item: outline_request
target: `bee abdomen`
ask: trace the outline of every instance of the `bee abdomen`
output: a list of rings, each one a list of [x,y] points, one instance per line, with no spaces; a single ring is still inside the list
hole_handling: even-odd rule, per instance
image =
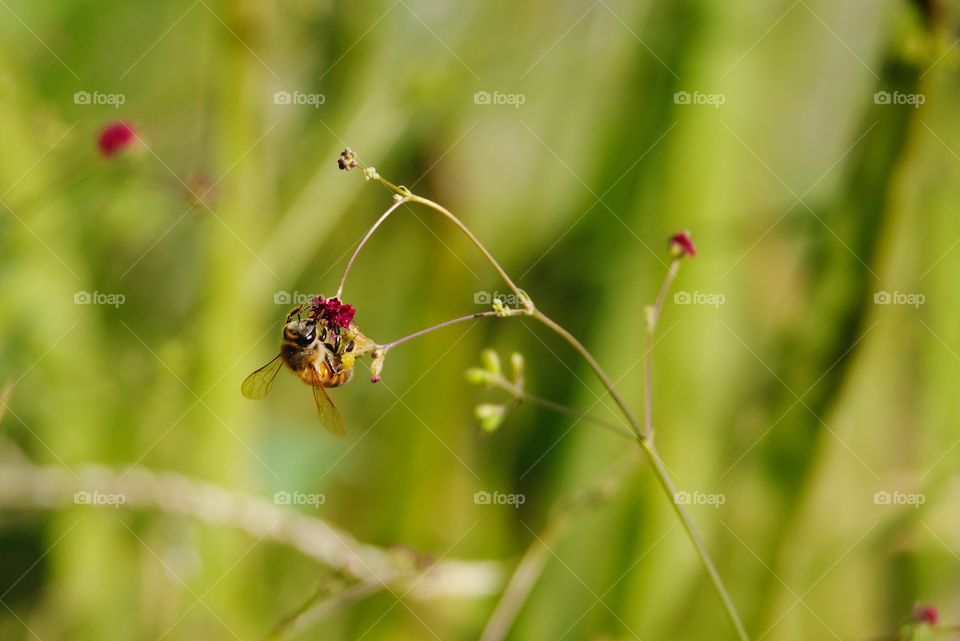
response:
[[[336,387],[344,384],[350,380],[352,376],[352,369],[350,370],[344,370],[330,375],[324,378],[323,383],[323,387]]]

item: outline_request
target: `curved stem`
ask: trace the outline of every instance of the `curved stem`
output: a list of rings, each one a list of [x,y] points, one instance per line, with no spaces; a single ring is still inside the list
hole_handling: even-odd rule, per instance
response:
[[[346,266],[339,284],[335,297],[339,299],[341,298],[346,279],[352,266],[360,252],[372,235],[387,218],[402,205],[409,201],[407,198],[399,198],[391,207],[386,210],[367,232],[361,240],[354,251]]]
[[[580,354],[589,365],[629,422],[637,438],[643,439],[641,424],[615,387],[612,381],[589,351],[567,330],[538,310],[532,312],[534,318],[555,332]]]
[[[433,209],[455,224],[460,230],[477,248],[524,305],[525,309],[532,312],[533,306],[527,295],[516,285],[507,273],[493,256],[467,226],[463,223],[452,213],[441,205],[429,199],[414,194],[406,187],[395,185],[381,176],[373,169],[357,163],[363,169],[366,177],[377,181],[401,197],[405,201],[418,203]]]
[[[279,641],[285,638],[291,638],[328,616],[365,598],[383,589],[384,583],[378,580],[366,580],[354,584],[334,594],[330,594],[321,586],[299,609],[277,624],[264,641]]]
[[[540,406],[555,412],[570,416],[586,422],[591,422],[612,432],[632,440],[636,436],[631,432],[625,429],[619,424],[596,417],[589,414],[538,396],[528,393],[512,384],[501,376],[494,379],[493,384],[515,397],[518,401]]]
[[[430,207],[450,220],[468,237],[523,303],[524,309],[511,311],[531,316],[557,334],[575,350],[588,364],[628,421],[640,447],[650,462],[655,475],[694,546],[709,577],[722,602],[727,615],[736,630],[740,641],[750,641],[731,598],[724,585],[704,543],[685,508],[675,500],[675,490],[666,468],[661,461],[652,441],[652,415],[650,405],[651,388],[650,383],[651,362],[649,358],[650,337],[670,286],[676,275],[679,263],[675,259],[669,269],[654,306],[647,320],[648,347],[646,352],[645,409],[645,420],[642,425],[616,388],[613,382],[593,356],[569,331],[535,308],[528,296],[519,288],[485,247],[461,221],[447,209],[431,200],[412,194],[407,188],[395,185],[379,176],[375,170],[365,168],[364,173],[368,179],[374,179],[409,201]],[[393,342],[384,348],[396,345],[444,326],[476,317],[472,315],[444,323]],[[504,316],[500,313],[488,312],[479,316],[489,315]]]
[[[646,320],[644,366],[644,438],[652,442],[654,434],[652,415],[652,353],[654,332],[662,310],[666,295],[670,288],[678,272],[680,263],[679,259],[674,259],[671,263],[660,289],[654,306],[650,311]]]
[[[677,491],[670,478],[667,470],[655,449],[653,443],[639,438],[640,445],[650,462],[658,480],[673,507],[674,511],[696,549],[703,565],[723,603],[724,609],[729,619],[736,630],[739,638],[743,641],[749,641],[749,637],[730,596],[725,588],[722,580],[711,558],[704,542],[683,505],[676,500]]]
[[[492,255],[473,233],[454,215],[448,210],[434,201],[414,195],[410,195],[410,201],[419,203],[431,208],[445,216],[459,228],[471,241],[484,256],[527,309],[531,309],[532,305],[527,296],[513,281],[502,267]]]
[[[590,507],[604,503],[616,493],[634,468],[635,457],[632,452],[615,465],[613,471],[597,479],[577,497],[572,497],[563,502],[554,510],[540,534],[532,533],[534,537],[509,580],[481,636],[479,641],[501,641],[505,638],[552,554],[552,547],[573,520]]]
[[[685,508],[676,501],[676,492],[667,470],[660,459],[652,442],[646,438],[644,430],[614,386],[612,382],[588,350],[564,328],[538,310],[531,315],[558,334],[584,358],[630,422],[640,446],[650,462],[654,473],[695,548],[708,575],[724,606],[725,611],[742,641],[748,641],[748,636],[731,598],[720,577],[705,545]],[[665,289],[661,289],[660,304],[662,305]],[[668,276],[668,280],[672,280],[672,276]]]
[[[379,346],[385,352],[396,346],[432,332],[449,326],[470,320],[479,318],[504,316],[493,311],[487,311],[470,314],[455,318],[426,328]]]

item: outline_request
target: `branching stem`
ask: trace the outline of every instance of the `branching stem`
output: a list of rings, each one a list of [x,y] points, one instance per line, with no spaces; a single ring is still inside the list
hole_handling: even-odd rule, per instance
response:
[[[750,641],[746,630],[703,541],[684,506],[675,500],[676,490],[667,470],[654,446],[651,403],[652,390],[651,385],[652,361],[650,355],[653,333],[667,294],[679,268],[679,259],[671,263],[654,305],[648,312],[646,327],[645,380],[644,387],[644,422],[640,422],[616,388],[613,382],[587,348],[566,329],[536,308],[530,298],[513,281],[497,261],[469,229],[450,211],[433,201],[413,194],[407,188],[395,185],[384,179],[372,168],[364,167],[365,178],[376,180],[401,197],[398,202],[380,218],[365,238],[369,237],[384,218],[404,202],[414,202],[433,209],[454,223],[474,244],[522,303],[523,307],[518,313],[529,315],[558,335],[583,358],[617,405],[629,423],[635,439],[649,462],[659,483],[678,518],[690,538],[736,632],[740,641]],[[442,323],[382,347],[393,346],[437,329],[478,316],[470,315]],[[489,312],[490,315],[503,315],[496,312]]]

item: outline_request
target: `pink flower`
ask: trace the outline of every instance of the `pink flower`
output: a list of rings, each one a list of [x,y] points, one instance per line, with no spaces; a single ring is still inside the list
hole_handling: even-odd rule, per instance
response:
[[[311,316],[316,321],[324,320],[331,326],[347,329],[354,318],[355,310],[351,305],[342,303],[337,297],[326,299],[321,296],[315,296],[311,302]]]
[[[693,243],[691,235],[686,231],[682,231],[671,236],[669,240],[669,247],[671,255],[675,258],[681,258],[685,256],[696,257],[696,250]]]
[[[937,624],[938,620],[938,611],[934,606],[922,604],[918,604],[913,611],[913,617],[916,622],[927,623],[933,626]]]
[[[101,131],[98,137],[97,143],[100,151],[104,156],[109,157],[113,156],[131,145],[137,137],[136,130],[131,124],[121,121],[116,121],[108,124]]]

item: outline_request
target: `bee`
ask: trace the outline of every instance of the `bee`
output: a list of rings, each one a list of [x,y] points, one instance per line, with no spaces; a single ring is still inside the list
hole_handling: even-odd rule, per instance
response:
[[[372,349],[373,343],[352,323],[346,328],[330,324],[326,320],[313,318],[301,319],[299,313],[303,307],[296,307],[288,314],[283,329],[279,354],[267,364],[250,374],[241,384],[241,393],[249,399],[261,399],[267,396],[278,372],[284,364],[305,383],[311,386],[319,416],[326,429],[338,437],[343,437],[346,432],[341,415],[327,394],[326,389],[340,386],[351,380],[356,357]]]

